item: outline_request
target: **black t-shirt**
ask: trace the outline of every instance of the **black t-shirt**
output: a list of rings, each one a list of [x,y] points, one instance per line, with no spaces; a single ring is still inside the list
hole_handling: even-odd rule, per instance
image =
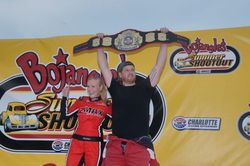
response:
[[[113,134],[121,138],[131,139],[141,137],[149,134],[149,109],[150,99],[153,93],[155,88],[151,86],[150,82],[149,77],[147,79],[143,79],[135,82],[137,83],[133,86],[125,86],[121,85],[117,80],[112,79],[110,87],[108,89],[112,97],[112,130]]]

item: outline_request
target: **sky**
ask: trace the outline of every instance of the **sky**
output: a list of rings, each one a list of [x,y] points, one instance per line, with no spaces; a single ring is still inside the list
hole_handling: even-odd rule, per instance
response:
[[[129,28],[145,31],[149,31],[158,29],[165,26],[174,32],[228,28],[235,27],[250,26],[250,0],[171,0],[108,0],[0,0],[0,39],[41,38],[70,35],[95,34],[99,32],[107,34],[114,34]]]

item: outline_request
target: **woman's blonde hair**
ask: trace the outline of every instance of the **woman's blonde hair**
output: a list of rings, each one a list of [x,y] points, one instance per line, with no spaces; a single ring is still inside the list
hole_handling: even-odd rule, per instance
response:
[[[103,87],[100,93],[101,99],[105,102],[103,103],[107,103],[107,89],[105,84],[101,76],[97,74],[92,76],[91,75],[88,79],[88,81],[91,80],[98,80],[99,82],[99,86],[102,86]]]

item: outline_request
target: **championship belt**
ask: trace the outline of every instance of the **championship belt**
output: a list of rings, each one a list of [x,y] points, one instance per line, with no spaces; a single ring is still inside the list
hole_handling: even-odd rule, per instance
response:
[[[189,39],[183,36],[178,35],[170,31],[166,33],[162,33],[161,31],[154,31],[144,32],[136,30],[130,29],[128,29],[116,34],[104,36],[103,38],[95,37],[90,38],[87,42],[82,43],[73,47],[73,53],[78,53],[82,51],[83,51],[100,47],[109,47],[119,51],[130,51],[138,49],[146,45],[146,44],[157,43],[172,43],[174,42],[179,43],[184,46],[186,46],[190,43]]]

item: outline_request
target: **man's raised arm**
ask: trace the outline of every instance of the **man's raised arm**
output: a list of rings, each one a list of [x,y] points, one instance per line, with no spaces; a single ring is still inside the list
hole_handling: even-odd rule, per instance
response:
[[[167,57],[167,44],[161,44],[160,47],[158,54],[157,60],[155,65],[151,71],[149,78],[150,78],[151,86],[153,86],[153,87],[157,85],[159,81],[161,74],[165,66]],[[161,28],[160,32],[161,31],[163,33],[167,33],[168,31],[168,29],[166,28]]]
[[[112,74],[109,68],[106,56],[105,55],[103,48],[99,47],[98,50],[97,55],[97,59],[99,67],[103,76],[107,87],[109,87],[111,83],[112,78]],[[103,38],[104,35],[102,33],[98,33],[97,35],[99,38]]]

